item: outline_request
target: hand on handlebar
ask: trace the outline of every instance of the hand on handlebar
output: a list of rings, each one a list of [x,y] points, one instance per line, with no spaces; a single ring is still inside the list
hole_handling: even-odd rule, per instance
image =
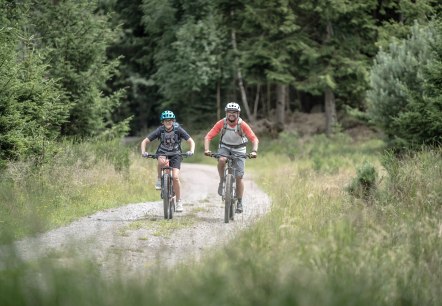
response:
[[[148,152],[144,152],[143,154],[142,152],[142,157],[146,158],[149,157],[149,153]]]
[[[255,151],[253,151],[249,154],[250,158],[257,158],[257,152]]]
[[[188,157],[193,156],[194,152],[190,151],[187,151],[186,154]]]
[[[206,150],[204,153],[204,155],[211,157],[212,156],[212,152],[210,150]]]

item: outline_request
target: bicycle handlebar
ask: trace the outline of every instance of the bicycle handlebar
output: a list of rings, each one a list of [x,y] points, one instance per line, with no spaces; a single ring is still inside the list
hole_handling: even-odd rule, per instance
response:
[[[243,158],[247,158],[251,159],[252,158],[256,158],[256,155],[252,155],[251,153],[246,154],[240,153],[233,153],[230,155],[226,155],[218,153],[211,153],[210,156],[211,157],[215,158],[224,157],[228,159]]]
[[[145,158],[149,158],[156,159],[161,156],[165,156],[167,158],[175,156],[189,157],[190,156],[186,153],[158,153],[154,154],[150,154],[146,156],[142,156]]]

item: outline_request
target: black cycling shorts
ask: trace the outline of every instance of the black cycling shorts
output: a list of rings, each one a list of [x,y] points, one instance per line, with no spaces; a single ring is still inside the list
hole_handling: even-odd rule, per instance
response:
[[[180,169],[181,167],[181,163],[183,159],[183,157],[179,155],[180,153],[179,151],[177,155],[169,156],[167,156],[171,154],[172,153],[168,152],[157,151],[156,155],[157,154],[164,154],[168,157],[167,158],[169,162],[169,166],[173,168]]]

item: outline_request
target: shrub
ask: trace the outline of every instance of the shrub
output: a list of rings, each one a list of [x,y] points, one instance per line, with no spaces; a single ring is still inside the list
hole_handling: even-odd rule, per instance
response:
[[[363,165],[357,168],[357,173],[356,177],[352,179],[351,183],[346,187],[346,191],[351,195],[358,198],[366,199],[370,199],[376,189],[377,183],[377,179],[378,175],[375,168],[372,164],[368,162],[364,162]]]

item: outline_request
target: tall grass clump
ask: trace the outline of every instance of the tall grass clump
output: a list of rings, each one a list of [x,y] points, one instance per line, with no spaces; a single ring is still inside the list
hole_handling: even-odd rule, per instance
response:
[[[432,211],[441,207],[442,203],[442,148],[437,149],[429,149],[425,148],[416,152],[411,152],[398,158],[391,154],[386,154],[383,158],[382,163],[388,173],[388,180],[385,187],[384,202],[403,208],[406,207],[418,210],[427,210]]]
[[[357,168],[357,173],[356,177],[354,177],[350,183],[345,189],[349,194],[357,198],[361,198],[365,200],[369,200],[375,191],[376,191],[378,174],[375,167],[371,164],[365,161],[361,166]]]
[[[356,143],[351,137],[343,133],[339,133],[330,138],[323,135],[317,135],[307,138],[300,138],[296,133],[286,132],[280,135],[280,137],[274,140],[268,139],[263,139],[263,144],[259,146],[266,152],[289,157],[290,161],[294,161],[304,163],[307,169],[313,169],[319,173],[323,173],[336,174],[345,169],[355,168],[361,160],[367,159],[367,162],[377,163],[380,156],[380,150],[383,146],[383,141],[376,139],[372,139],[365,142],[360,142]]]
[[[389,154],[384,157],[383,164],[388,174],[377,195],[377,205],[374,207],[378,221],[384,224],[383,229],[389,239],[385,239],[393,249],[401,248],[408,261],[401,269],[407,275],[397,284],[404,295],[417,303],[418,298],[422,299],[422,304],[435,305],[441,301],[435,295],[441,296],[442,281],[441,277],[442,271],[442,147],[434,149],[423,149],[417,152],[411,152],[398,158]]]
[[[156,170],[153,163],[147,163],[131,148],[122,145],[119,140],[109,141],[87,142],[77,144],[66,142],[60,144],[58,151],[51,159],[42,164],[37,165],[31,160],[9,163],[6,170],[2,172],[0,179],[0,228],[2,233],[8,231],[13,233],[12,237],[21,237],[28,234],[42,231],[71,222],[75,219],[103,209],[117,206],[122,204],[156,200],[158,195],[153,192],[148,192],[148,184],[153,185],[156,174]]]

